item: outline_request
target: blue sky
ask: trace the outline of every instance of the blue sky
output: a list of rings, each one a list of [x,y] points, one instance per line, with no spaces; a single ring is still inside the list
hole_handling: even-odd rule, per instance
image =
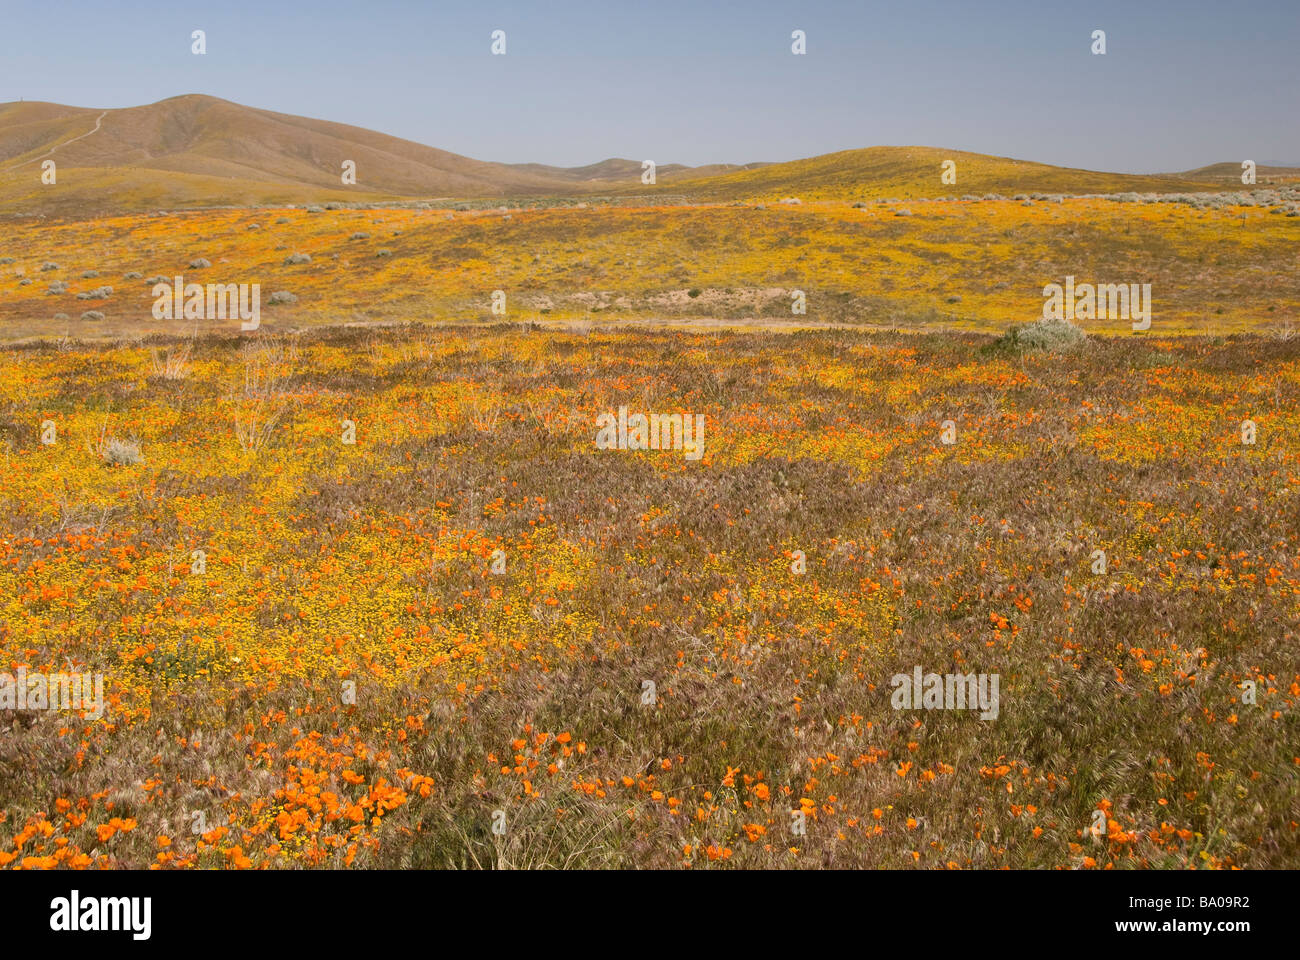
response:
[[[223,3],[6,0],[0,23],[0,100],[33,99],[104,108],[138,105],[185,93],[205,93],[253,106],[363,126],[484,160],[580,165],[612,156],[689,163],[777,161],[878,144],[919,144],[1005,155],[1064,165],[1128,172],[1176,171],[1222,160],[1300,163],[1300,0],[1122,0],[906,0],[846,2],[627,2],[417,2],[410,0]],[[190,54],[193,29],[207,31],[207,56]],[[490,55],[490,33],[506,30],[507,55]],[[1107,55],[1090,54],[1092,30],[1107,31]],[[806,31],[808,54],[792,55],[790,33]]]

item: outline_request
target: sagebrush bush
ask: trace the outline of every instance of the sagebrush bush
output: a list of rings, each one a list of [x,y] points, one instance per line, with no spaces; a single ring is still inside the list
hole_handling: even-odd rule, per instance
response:
[[[1034,322],[1013,327],[991,344],[989,348],[997,352],[1031,352],[1064,353],[1078,348],[1089,339],[1083,330],[1069,321],[1040,319]]]
[[[101,455],[105,462],[114,465],[134,465],[143,462],[139,444],[114,437],[106,440],[101,448]]]

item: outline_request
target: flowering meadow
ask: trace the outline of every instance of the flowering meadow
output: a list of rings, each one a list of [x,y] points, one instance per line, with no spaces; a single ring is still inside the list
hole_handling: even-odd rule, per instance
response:
[[[334,327],[92,341],[37,339],[0,350],[0,670],[103,675],[104,716],[36,708],[0,712],[0,865],[8,868],[653,867],[1097,868],[1300,867],[1300,339],[1280,336],[1093,335],[1064,353],[1015,349],[990,334],[604,328],[581,331],[500,322]],[[597,449],[597,419],[623,409],[703,416],[702,457],[671,449]],[[891,678],[916,669],[998,676],[998,714],[894,706]],[[291,286],[305,306],[345,266],[321,255],[351,234],[296,210],[286,215],[313,259]],[[457,244],[487,243],[524,217],[392,212],[385,230],[458,230]],[[222,262],[223,237],[268,214],[195,214],[195,233],[134,239]],[[1201,234],[1222,214],[1155,208],[1141,215],[1189,218],[1167,242],[1203,245],[1206,275],[1231,275],[1239,249]],[[103,235],[66,237],[117,270],[134,248],[114,224]],[[898,221],[844,206],[823,229],[892,231]],[[344,292],[360,303],[402,296],[401,272],[383,276]],[[726,235],[732,207],[690,213],[692,228]],[[919,241],[904,245],[917,268],[954,252]],[[510,284],[455,275],[448,298]],[[793,237],[804,213],[767,211]],[[350,242],[404,250],[408,234]],[[1000,291],[966,304],[992,317]],[[1274,231],[1295,221],[1250,211]],[[745,283],[775,283],[760,264]],[[1225,293],[1229,319],[1247,311]]]
[[[163,332],[186,336],[215,328],[211,322],[160,321],[151,314],[156,283],[260,283],[264,324],[276,330],[351,322],[456,322],[531,321],[550,325],[613,321],[700,324],[716,321],[996,332],[1041,312],[1043,286],[1077,274],[1081,281],[1151,284],[1158,332],[1209,335],[1300,327],[1300,193],[1290,189],[1270,203],[1224,194],[1194,202],[1164,202],[1162,198],[1060,197],[839,202],[504,207],[487,209],[338,208],[209,210],[64,221],[14,220],[0,249],[0,327],[7,336],[114,337]],[[1101,321],[1093,333],[1130,333],[1127,322]],[[806,295],[805,313],[793,313],[793,291]],[[492,311],[495,291],[503,293],[505,314]],[[284,303],[269,302],[277,291],[291,295]]]

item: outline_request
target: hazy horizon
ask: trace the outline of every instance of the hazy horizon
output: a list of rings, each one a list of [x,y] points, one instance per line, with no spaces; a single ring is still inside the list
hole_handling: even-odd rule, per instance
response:
[[[49,8],[20,0],[7,12],[11,28],[0,39],[0,97],[106,109],[132,107],[197,92],[261,109],[354,125],[481,160],[575,167],[614,157],[684,164],[779,162],[875,145],[924,145],[1117,173],[1169,173],[1242,158],[1264,165],[1300,165],[1299,97],[1300,6],[1279,0],[1256,0],[1225,9],[1209,2],[1151,3],[1136,11],[1106,0],[1081,13],[1068,5],[1005,0],[976,7],[930,0],[898,8],[881,4],[667,4],[653,11],[613,10],[586,1],[539,9],[513,3],[429,6],[383,1],[362,10],[331,0],[298,12],[235,1],[223,9],[181,9],[151,0],[105,9],[77,0],[60,9],[57,44],[36,48],[29,36],[51,30]],[[490,54],[491,32],[506,30],[507,55]],[[206,30],[207,54],[190,53],[193,29]],[[1090,53],[1092,30],[1106,30],[1106,55]],[[807,54],[791,54],[791,31],[806,31]]]
[[[576,168],[591,166],[610,160],[636,160],[629,154],[609,153],[590,160],[569,164],[548,164],[544,161],[528,160],[501,160],[491,157],[470,157],[470,159],[509,164],[540,164],[549,166]],[[893,143],[866,143],[857,147],[841,148],[848,150],[877,147],[951,149],[955,151],[980,152],[949,144]],[[1135,171],[1140,175],[1174,174],[1198,169],[1222,162],[1234,162],[1236,158],[1219,158],[1189,163],[1181,169]],[[762,157],[709,162],[740,166],[763,163],[778,163],[809,158],[820,154],[811,154],[806,157],[790,157],[779,160],[769,160]],[[1300,161],[1277,160],[1266,158],[1254,160],[1259,167],[1285,167],[1300,168]],[[60,105],[72,107],[103,110],[145,106],[150,104],[131,104],[121,107],[98,104],[65,103]],[[217,94],[193,91],[162,98],[162,101],[188,96],[205,96],[225,100]],[[1039,157],[1004,154],[989,154],[1019,160],[1045,163]],[[390,131],[368,128],[361,124],[348,124],[386,135],[401,136]],[[657,161],[662,165],[670,165],[682,162],[670,157]],[[1135,172],[1092,168],[1079,168],[1099,172]],[[250,103],[238,105],[255,109],[271,109]],[[308,119],[338,122],[331,117],[309,117]],[[0,105],[25,101],[20,100],[0,100]],[[425,143],[424,146],[446,149],[435,143]],[[692,167],[705,165],[701,164],[686,164]],[[25,102],[50,102],[29,100]]]

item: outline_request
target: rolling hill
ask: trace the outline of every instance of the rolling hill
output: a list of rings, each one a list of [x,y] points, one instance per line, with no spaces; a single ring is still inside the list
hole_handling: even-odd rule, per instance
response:
[[[1128,192],[1191,192],[1222,188],[1221,184],[1184,175],[1130,175],[1066,168],[1014,159],[925,146],[882,146],[838,152],[705,178],[683,178],[671,184],[674,191],[710,200],[776,199],[792,196],[805,200],[853,201],[883,198],[916,199],[967,195],[1049,193],[1090,194]],[[956,164],[956,184],[944,184],[940,176],[946,160]]]
[[[1211,182],[1221,185],[1223,189],[1240,189],[1242,170],[1241,162],[1223,162],[1172,175],[1188,179]],[[1289,184],[1300,181],[1300,168],[1292,166],[1258,164],[1256,168],[1257,185],[1274,184]]]
[[[256,109],[205,95],[185,95],[138,107],[103,111],[42,102],[0,104],[0,199],[11,212],[79,215],[176,207],[440,198],[478,198],[561,195],[640,184],[641,162],[616,158],[577,168],[485,162],[358,127]],[[671,163],[658,168],[659,178],[698,177],[744,168],[723,165],[695,168]],[[41,162],[55,159],[58,179],[53,188],[40,182]],[[340,177],[344,160],[355,162],[357,184],[345,187]]]
[[[0,165],[5,205],[48,212],[138,210],[162,206],[202,206],[412,197],[491,196],[548,193],[571,185],[502,164],[484,162],[356,127],[251,108],[208,96],[187,95],[140,107],[100,111],[42,103],[9,103],[0,108]],[[40,184],[41,159],[52,158],[59,164],[56,187]],[[344,186],[340,179],[344,160],[356,162],[357,186]]]
[[[203,95],[185,95],[138,107],[102,110],[39,102],[0,104],[0,213],[78,218],[159,209],[342,202],[380,203],[401,200],[493,199],[612,195],[639,200],[713,202],[801,199],[846,202],[883,198],[916,199],[969,194],[1171,192],[1229,189],[1238,164],[1219,164],[1182,174],[1147,176],[1095,172],[931,147],[871,147],[782,163],[718,164],[695,168],[672,163],[658,166],[655,186],[641,185],[641,161],[615,158],[580,167],[496,163],[474,159],[363,128],[254,108]],[[939,173],[945,160],[956,162],[957,184],[943,184]],[[344,185],[339,175],[346,160],[356,164],[356,185]],[[43,160],[57,163],[57,183],[41,183]],[[1283,168],[1260,168],[1261,179],[1300,172]]]

